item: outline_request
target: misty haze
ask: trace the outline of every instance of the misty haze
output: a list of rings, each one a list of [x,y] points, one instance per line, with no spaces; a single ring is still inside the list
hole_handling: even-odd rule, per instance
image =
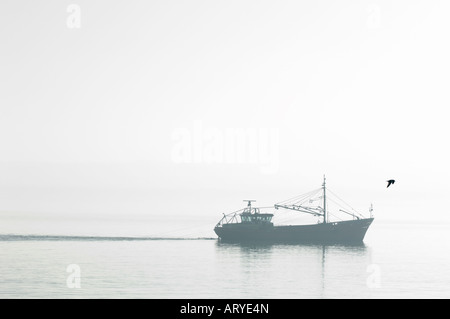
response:
[[[0,296],[4,298],[257,298],[450,298],[448,266],[450,219],[443,202],[449,195],[450,155],[447,141],[450,131],[448,123],[450,52],[448,39],[450,3],[442,1],[321,1],[317,2],[279,1],[192,1],[77,1],[72,3],[9,1],[1,2],[0,147]],[[255,228],[279,231],[274,242],[240,242]],[[300,237],[286,233],[312,231],[305,239],[328,238],[332,241],[279,242]],[[271,228],[307,224],[311,228]],[[355,234],[358,244],[345,242]],[[33,274],[36,270],[43,274],[38,280]]]

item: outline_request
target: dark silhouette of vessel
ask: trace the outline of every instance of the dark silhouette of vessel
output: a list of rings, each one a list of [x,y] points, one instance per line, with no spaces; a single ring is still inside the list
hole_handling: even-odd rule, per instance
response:
[[[287,243],[324,243],[328,244],[351,243],[362,243],[368,229],[374,219],[372,215],[372,205],[370,209],[370,218],[366,218],[351,207],[352,213],[342,209],[338,210],[353,217],[349,220],[344,220],[330,221],[328,216],[330,213],[327,209],[327,190],[324,176],[324,180],[321,188],[311,192],[274,205],[274,209],[287,209],[323,217],[323,219],[316,224],[296,225],[274,225],[272,222],[273,213],[261,213],[260,208],[252,207],[253,200],[246,200],[248,203],[247,207],[238,211],[225,215],[217,224],[214,229],[220,240],[226,242],[244,242]],[[318,198],[320,201],[319,205],[314,206],[306,205],[317,201]]]

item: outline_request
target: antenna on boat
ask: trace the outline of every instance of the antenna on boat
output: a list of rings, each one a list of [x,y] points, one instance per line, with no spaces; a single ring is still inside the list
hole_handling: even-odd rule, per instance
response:
[[[323,186],[322,184],[323,190],[323,214],[324,218],[323,222],[324,224],[327,223],[326,205],[326,178],[324,174]]]
[[[372,202],[369,208],[370,215],[371,219],[373,216],[373,212],[372,214],[373,210],[373,205]]]
[[[252,213],[252,208],[251,204],[252,202],[256,202],[256,200],[243,200],[244,202],[248,202],[247,207],[248,208],[245,208],[243,212],[246,213]],[[255,213],[256,211],[258,209],[255,209]]]
[[[251,207],[251,203],[254,202],[256,202],[256,200],[243,200],[244,202],[248,202],[248,203],[247,207]]]

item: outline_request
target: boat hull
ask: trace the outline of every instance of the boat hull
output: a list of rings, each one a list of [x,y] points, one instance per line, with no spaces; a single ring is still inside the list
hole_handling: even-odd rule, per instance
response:
[[[280,226],[273,226],[272,224],[260,225],[240,223],[230,224],[226,224],[215,227],[214,231],[218,236],[221,241],[228,242],[273,242],[277,243],[281,242],[296,243],[358,243],[363,242],[366,233],[374,218],[363,219],[335,222],[323,224],[300,225]]]

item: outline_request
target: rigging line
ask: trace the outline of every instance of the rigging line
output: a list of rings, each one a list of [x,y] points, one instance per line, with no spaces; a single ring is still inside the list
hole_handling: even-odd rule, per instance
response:
[[[362,216],[360,212],[355,209],[350,205],[347,203],[336,194],[332,191],[327,188],[328,191],[330,192],[335,196],[346,205],[351,209]]]
[[[302,194],[304,195],[298,197],[294,200],[288,201],[291,203],[296,203],[301,202],[307,199],[308,198],[312,197],[315,193],[316,192],[310,192],[306,194]]]
[[[351,213],[344,211],[344,213],[351,214],[356,216],[356,215],[363,218],[365,217],[359,213],[360,212],[355,211]],[[347,207],[344,207],[334,200],[330,198],[329,197],[329,201],[330,201],[334,203],[339,207],[345,208]]]
[[[275,203],[278,204],[283,204],[294,200],[300,198],[307,196],[308,196],[313,193],[316,192],[322,188],[320,188],[315,190],[314,190],[307,193],[306,193],[299,195],[296,196],[282,201]]]
[[[279,202],[280,203],[290,202],[296,200],[297,200],[301,198],[307,197],[314,193],[315,191],[316,193],[316,190],[312,190],[312,191],[298,195],[289,199]]]
[[[234,214],[236,214],[240,212],[245,210],[247,208],[242,208],[244,209],[240,209],[236,211],[225,214],[223,215],[227,216],[230,216]],[[273,209],[273,206],[269,206],[261,207],[260,207],[255,206],[251,208],[266,209]]]
[[[307,202],[309,201],[311,203],[312,198],[317,196],[317,194],[319,191],[314,192],[316,193],[307,194],[309,195],[295,201],[292,201],[286,204],[291,205],[302,205]]]
[[[301,201],[299,201],[295,203],[292,204],[294,204],[301,203],[302,205],[305,201],[310,200],[314,197],[318,195],[317,194],[321,193],[322,189],[317,189],[314,194],[310,194],[312,195],[305,198]]]
[[[339,207],[345,208],[347,207],[343,207],[342,203],[340,203],[334,200],[333,198],[329,197],[328,199],[329,201],[334,203]]]
[[[344,204],[346,205],[353,210],[357,211],[351,206],[351,205],[347,203],[335,193],[333,191],[329,190],[330,194],[331,193]]]
[[[239,212],[245,210],[243,209],[239,209],[239,210],[225,214],[224,212],[223,215],[227,216],[231,216],[233,214],[237,214]]]

